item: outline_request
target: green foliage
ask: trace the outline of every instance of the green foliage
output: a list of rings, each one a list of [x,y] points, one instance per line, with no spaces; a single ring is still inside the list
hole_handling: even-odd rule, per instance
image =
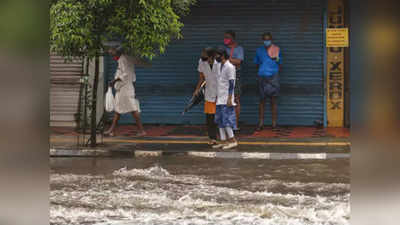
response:
[[[167,46],[173,38],[181,38],[181,29],[184,25],[180,21],[180,16],[187,14],[191,5],[195,3],[195,0],[52,0],[50,3],[50,46],[52,51],[64,56],[87,56],[91,58],[101,54],[101,50],[104,49],[103,42],[115,38],[122,40],[124,48],[132,55],[143,57],[151,59],[155,56],[164,52]]]
[[[194,5],[196,2],[196,0],[172,0],[172,6],[174,10],[178,15],[182,16],[187,15],[190,11],[190,6]]]

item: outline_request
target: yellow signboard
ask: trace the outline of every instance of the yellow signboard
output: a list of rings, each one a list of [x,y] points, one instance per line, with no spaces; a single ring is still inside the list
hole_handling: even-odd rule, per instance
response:
[[[327,58],[326,67],[326,83],[327,113],[327,127],[344,127],[344,92],[345,84],[344,86],[345,70],[345,47],[348,47],[348,30],[345,26],[345,9],[344,0],[328,0],[328,7],[327,28],[326,35],[327,39],[326,41],[327,47],[326,60]]]
[[[326,31],[326,47],[349,47],[349,41],[348,28],[327,28]]]

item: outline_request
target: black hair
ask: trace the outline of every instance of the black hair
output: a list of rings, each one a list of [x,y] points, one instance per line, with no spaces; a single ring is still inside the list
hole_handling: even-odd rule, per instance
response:
[[[124,50],[122,46],[118,46],[116,49],[117,54],[122,55],[124,52]]]
[[[203,49],[203,53],[204,51],[208,57],[214,57],[216,53],[216,50],[214,48],[210,47],[207,47]]]
[[[273,38],[271,33],[269,32],[265,32],[262,34],[262,38],[265,38],[263,37],[267,36],[271,37],[271,40]]]
[[[226,32],[225,30],[225,34],[229,34],[234,38],[232,39],[236,39],[236,35],[235,31],[231,30],[227,30]]]
[[[222,56],[224,56],[225,59],[229,59],[229,56],[225,48],[221,47],[218,47],[216,51],[216,53]]]

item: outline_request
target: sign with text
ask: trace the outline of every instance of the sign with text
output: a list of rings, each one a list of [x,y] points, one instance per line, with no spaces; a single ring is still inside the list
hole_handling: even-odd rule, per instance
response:
[[[326,103],[327,111],[327,127],[344,127],[344,93],[345,59],[345,47],[344,47],[347,37],[347,47],[348,45],[348,32],[346,27],[345,29],[345,22],[344,17],[345,13],[344,0],[328,0],[327,34],[326,71],[326,95],[327,105]]]
[[[327,28],[326,31],[326,47],[349,47],[349,37],[348,28]]]

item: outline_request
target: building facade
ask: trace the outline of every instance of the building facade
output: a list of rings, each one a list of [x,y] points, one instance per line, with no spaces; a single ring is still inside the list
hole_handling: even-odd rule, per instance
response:
[[[257,49],[262,46],[261,33],[271,32],[275,43],[280,46],[282,55],[281,86],[281,95],[278,101],[278,125],[289,126],[311,126],[319,124],[329,127],[341,127],[350,125],[350,91],[348,65],[349,65],[348,48],[326,48],[326,28],[346,28],[350,25],[347,21],[348,13],[346,0],[270,0],[266,1],[256,0],[200,0],[191,10],[190,14],[183,18],[183,39],[172,41],[164,54],[154,59],[150,68],[136,68],[137,79],[136,92],[141,104],[143,122],[149,124],[204,124],[203,105],[197,106],[184,116],[180,115],[193,92],[198,79],[197,66],[201,49],[208,46],[223,46],[223,33],[227,30],[235,30],[237,42],[244,48],[244,59],[241,75],[241,122],[245,124],[257,124],[258,118],[257,73],[253,60]],[[117,64],[110,56],[104,56],[104,84],[113,79]],[[60,109],[70,103],[61,104],[57,99],[52,104],[52,121],[60,114],[71,118],[71,112],[77,108],[70,108],[68,112],[61,113]],[[134,123],[131,116],[122,116],[121,123]],[[271,124],[269,105],[267,105],[265,124]],[[57,91],[52,91],[52,99],[56,98]]]
[[[201,49],[208,46],[223,46],[223,35],[226,30],[235,30],[238,42],[244,49],[245,59],[243,64],[241,76],[242,80],[242,109],[240,121],[245,124],[256,124],[258,119],[258,104],[256,74],[256,67],[253,62],[257,47],[262,46],[261,36],[262,32],[271,32],[276,44],[280,46],[282,52],[281,91],[278,108],[279,113],[278,124],[283,125],[296,125],[307,126],[323,123],[327,126],[344,126],[345,114],[345,76],[344,53],[346,48],[325,48],[325,29],[329,27],[345,27],[344,15],[345,11],[343,0],[272,0],[268,1],[250,0],[245,1],[235,0],[201,0],[192,9],[190,15],[184,18],[183,39],[174,41],[167,49],[166,53],[154,60],[151,68],[137,68],[137,95],[141,101],[143,113],[143,119],[145,123],[163,124],[202,124],[204,119],[202,115],[202,106],[197,107],[183,117],[181,113],[186,103],[191,96],[198,78],[197,65]],[[342,52],[339,69],[341,69],[340,80],[328,74],[333,62],[338,64],[334,51]],[[105,60],[106,80],[111,80],[117,64],[108,56]],[[122,123],[129,123],[133,122],[130,117],[122,118]],[[269,113],[266,117],[266,125],[271,123]]]

